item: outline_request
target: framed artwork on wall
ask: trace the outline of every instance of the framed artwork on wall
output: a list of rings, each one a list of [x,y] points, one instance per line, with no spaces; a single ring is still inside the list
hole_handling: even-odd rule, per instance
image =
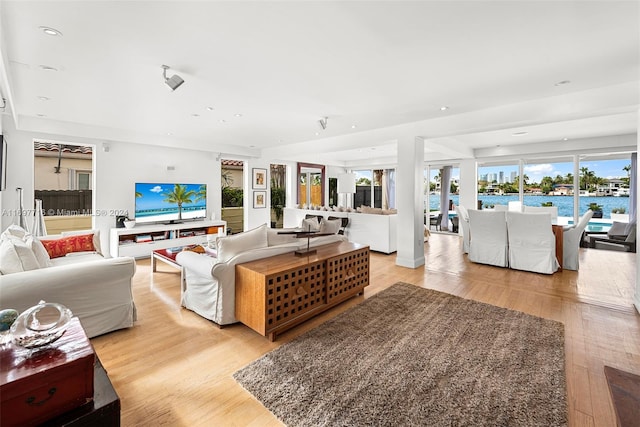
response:
[[[252,171],[252,189],[267,189],[267,169],[253,168]]]
[[[253,194],[253,208],[265,208],[266,206],[266,191],[254,191]]]

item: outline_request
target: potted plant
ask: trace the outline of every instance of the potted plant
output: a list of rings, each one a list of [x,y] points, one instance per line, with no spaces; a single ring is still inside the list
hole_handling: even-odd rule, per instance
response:
[[[595,202],[593,202],[589,204],[589,209],[593,211],[594,212],[592,218],[602,218],[603,216],[602,206]]]
[[[283,213],[283,209],[286,203],[286,192],[284,188],[272,186],[271,189],[271,207],[273,211],[276,220],[274,225],[273,223],[271,228],[275,228],[275,227],[282,217]]]
[[[611,209],[611,218],[613,221],[624,222],[628,222],[629,220],[629,215],[625,213],[627,212],[625,207],[618,207],[620,208],[615,208]]]

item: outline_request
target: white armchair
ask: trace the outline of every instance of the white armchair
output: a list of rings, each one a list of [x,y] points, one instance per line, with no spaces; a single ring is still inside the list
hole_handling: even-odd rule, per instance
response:
[[[459,218],[459,226],[462,231],[463,247],[463,253],[469,253],[470,232],[469,227],[469,216],[467,210],[462,206],[456,206],[455,209],[457,214]]]
[[[572,270],[578,270],[579,264],[579,252],[581,239],[584,231],[590,219],[593,217],[593,210],[588,210],[580,219],[576,225],[563,231],[563,269]]]
[[[507,229],[505,212],[499,211],[468,210],[469,220],[470,238],[469,257],[469,261],[503,267],[508,267],[508,248]]]
[[[509,250],[509,264],[510,268],[546,274],[551,274],[558,270],[559,266],[555,251],[555,237],[552,230],[551,215],[547,213],[538,213],[534,214],[514,212],[507,212],[507,223]]]

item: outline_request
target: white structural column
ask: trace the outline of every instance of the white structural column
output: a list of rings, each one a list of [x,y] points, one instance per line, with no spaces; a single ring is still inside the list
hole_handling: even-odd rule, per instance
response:
[[[423,213],[424,199],[423,189],[424,147],[424,142],[422,138],[413,138],[398,139],[397,144],[398,159],[397,164],[396,197],[398,213],[397,230],[397,251],[396,264],[403,267],[416,268],[425,264],[424,249],[424,217]]]
[[[477,208],[477,164],[475,159],[464,159],[460,161],[459,169],[460,176],[459,199],[459,204],[468,210]]]

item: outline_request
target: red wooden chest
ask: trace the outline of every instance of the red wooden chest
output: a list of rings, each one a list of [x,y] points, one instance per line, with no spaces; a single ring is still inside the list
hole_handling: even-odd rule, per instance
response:
[[[72,409],[91,401],[93,397],[95,353],[78,319],[72,318],[64,335],[58,340],[45,348],[31,350],[23,348],[11,343],[0,350],[0,423],[3,427],[36,425]]]

